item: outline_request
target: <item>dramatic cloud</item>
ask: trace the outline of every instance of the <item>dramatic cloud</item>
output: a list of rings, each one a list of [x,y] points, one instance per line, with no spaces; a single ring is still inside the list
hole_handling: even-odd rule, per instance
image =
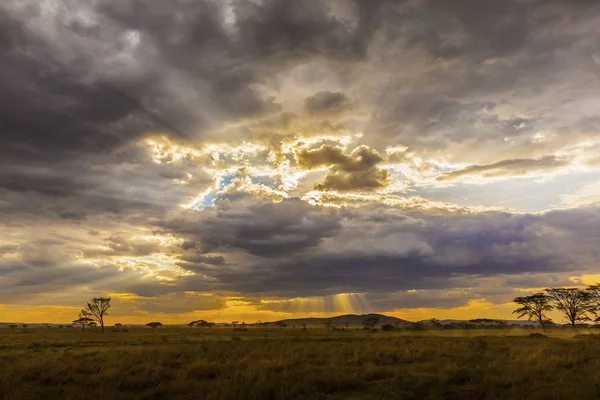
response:
[[[474,165],[461,169],[445,173],[437,179],[440,180],[449,180],[468,175],[482,175],[485,177],[490,177],[506,175],[525,175],[530,172],[535,172],[554,169],[564,166],[568,164],[568,160],[554,156],[549,156],[537,159],[517,159],[505,160],[494,163],[483,165]]]
[[[353,150],[350,155],[345,155],[341,148],[324,145],[318,149],[314,150],[303,149],[297,155],[299,165],[304,168],[310,169],[324,166],[329,167],[329,171],[325,178],[324,182],[315,185],[315,189],[320,190],[336,190],[344,192],[351,191],[370,191],[384,187],[389,181],[389,175],[387,171],[376,166],[384,160],[377,152],[371,150],[365,146],[360,146]]]
[[[315,113],[327,112],[332,113],[339,112],[352,107],[352,102],[344,93],[338,92],[321,91],[305,99],[305,107],[308,113],[314,114]]]
[[[300,313],[412,310],[447,308],[460,313],[504,306],[512,297],[544,286],[588,283],[600,265],[598,250],[600,158],[600,49],[600,2],[588,0],[508,0],[499,2],[424,0],[277,0],[185,1],[118,0],[78,1],[3,0],[0,4],[0,293],[1,320],[36,319],[31,310],[61,310],[61,319],[94,295],[113,295],[117,317],[139,322],[151,316],[175,322],[181,319],[274,319]]]

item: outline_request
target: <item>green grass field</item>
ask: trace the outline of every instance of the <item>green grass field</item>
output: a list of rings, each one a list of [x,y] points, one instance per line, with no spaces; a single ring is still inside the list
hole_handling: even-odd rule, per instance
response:
[[[547,338],[529,337],[531,330],[522,329],[453,331],[397,332],[368,332],[360,330],[341,331],[251,328],[243,332],[233,332],[231,328],[191,329],[185,328],[133,329],[127,332],[108,331],[103,333],[75,329],[39,328],[26,333],[0,328],[0,400],[46,399],[467,399],[600,399],[600,336],[589,335],[593,330],[574,331],[567,329],[552,330]]]

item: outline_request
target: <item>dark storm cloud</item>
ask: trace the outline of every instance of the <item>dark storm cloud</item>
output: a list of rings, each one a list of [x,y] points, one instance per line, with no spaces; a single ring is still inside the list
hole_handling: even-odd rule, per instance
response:
[[[233,248],[244,250],[251,254],[267,257],[274,257],[298,252],[317,245],[325,238],[335,235],[340,228],[340,219],[336,212],[311,206],[298,199],[286,199],[279,203],[260,203],[245,207],[241,206],[233,207],[219,202],[214,210],[206,210],[201,213],[193,212],[166,223],[165,228],[182,236],[189,241],[198,241],[204,251]]]
[[[484,165],[472,165],[465,168],[445,173],[436,179],[441,180],[449,180],[468,175],[481,175],[487,177],[510,175],[522,175],[531,172],[536,172],[555,169],[567,165],[570,160],[555,156],[547,156],[537,159],[514,159],[506,160]]]
[[[203,271],[216,279],[215,286],[220,289],[260,295],[293,296],[314,296],[344,292],[389,292],[412,289],[439,289],[468,286],[472,280],[478,278],[531,274],[572,273],[588,269],[600,262],[594,243],[599,238],[592,228],[598,221],[599,209],[593,207],[582,210],[564,210],[540,215],[491,212],[472,214],[456,212],[437,215],[408,212],[386,207],[383,212],[391,217],[383,220],[363,218],[364,210],[349,210],[341,214],[343,224],[337,233],[315,248],[298,251],[290,258],[285,254],[257,253],[262,259],[249,259],[241,264],[234,263]],[[269,220],[271,213],[264,211],[259,214],[263,220]],[[272,232],[277,230],[264,221],[262,226],[271,226]],[[584,217],[588,223],[578,224]],[[236,246],[247,250],[247,245]],[[396,214],[406,218],[393,218]],[[546,284],[536,277],[540,285]],[[582,234],[586,240],[579,239]]]

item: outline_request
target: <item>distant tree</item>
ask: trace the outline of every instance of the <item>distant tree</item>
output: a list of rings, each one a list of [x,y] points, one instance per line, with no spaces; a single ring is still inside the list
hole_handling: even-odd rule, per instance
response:
[[[10,324],[12,325],[8,325],[8,326],[11,330],[13,332],[15,331],[13,330],[19,326],[15,324]]]
[[[161,322],[149,322],[151,323],[147,323],[146,326],[152,328],[152,329],[154,332],[156,328],[161,327],[163,326]]]
[[[93,321],[88,324],[93,331],[95,331],[97,327],[97,323]]]
[[[63,328],[63,325],[59,325],[58,328]]]
[[[325,320],[323,323],[323,324],[328,331],[331,329],[332,325],[332,321],[330,320]]]
[[[116,329],[120,332],[122,329],[122,324],[120,323],[115,323],[114,325]]]
[[[305,324],[302,324],[302,330],[305,331],[307,330],[307,324],[303,323]]]
[[[383,331],[391,331],[395,330],[395,326],[390,324],[383,324],[380,329]]]
[[[22,331],[25,333],[26,333],[28,329],[28,325],[26,324],[21,324]]]
[[[288,325],[283,321],[275,321],[277,322],[273,323],[281,329],[285,329]]]
[[[527,317],[529,321],[536,320],[545,332],[547,327],[551,321],[546,315],[549,312],[553,310],[552,299],[550,296],[543,293],[537,293],[533,295],[521,297],[517,297],[512,301],[521,306],[512,312],[517,315],[517,318]]]
[[[81,325],[82,332],[84,330],[85,326],[90,324],[90,323],[94,321],[90,318],[86,317],[81,317],[82,314],[80,312],[80,317],[77,319],[72,321],[72,324],[77,325]]]
[[[596,308],[592,292],[575,288],[547,288],[546,292],[554,304],[554,306],[557,310],[561,311],[573,328],[575,327],[577,323],[583,323],[590,320],[589,314],[595,314]]]
[[[483,318],[476,318],[478,319],[473,319],[469,320],[469,323],[472,324],[476,325],[480,327],[502,328],[507,326],[507,323],[505,321],[493,319]]]
[[[443,326],[442,325],[439,321],[439,320],[435,318],[431,318],[429,321],[429,324],[433,327],[437,329],[439,329]]]
[[[92,301],[87,303],[85,308],[81,312],[80,317],[85,317],[89,318],[98,323],[101,327],[102,334],[104,331],[104,317],[108,315],[108,311],[111,306],[110,302],[112,298],[93,298]]]
[[[380,320],[378,317],[371,317],[366,319],[362,322],[364,330],[365,329],[370,329],[374,328],[379,324]]]

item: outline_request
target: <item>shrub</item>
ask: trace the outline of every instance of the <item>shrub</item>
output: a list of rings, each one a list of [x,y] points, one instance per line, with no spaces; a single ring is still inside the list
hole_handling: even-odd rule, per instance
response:
[[[544,334],[538,333],[531,333],[527,336],[531,338],[546,338],[548,337]]]

